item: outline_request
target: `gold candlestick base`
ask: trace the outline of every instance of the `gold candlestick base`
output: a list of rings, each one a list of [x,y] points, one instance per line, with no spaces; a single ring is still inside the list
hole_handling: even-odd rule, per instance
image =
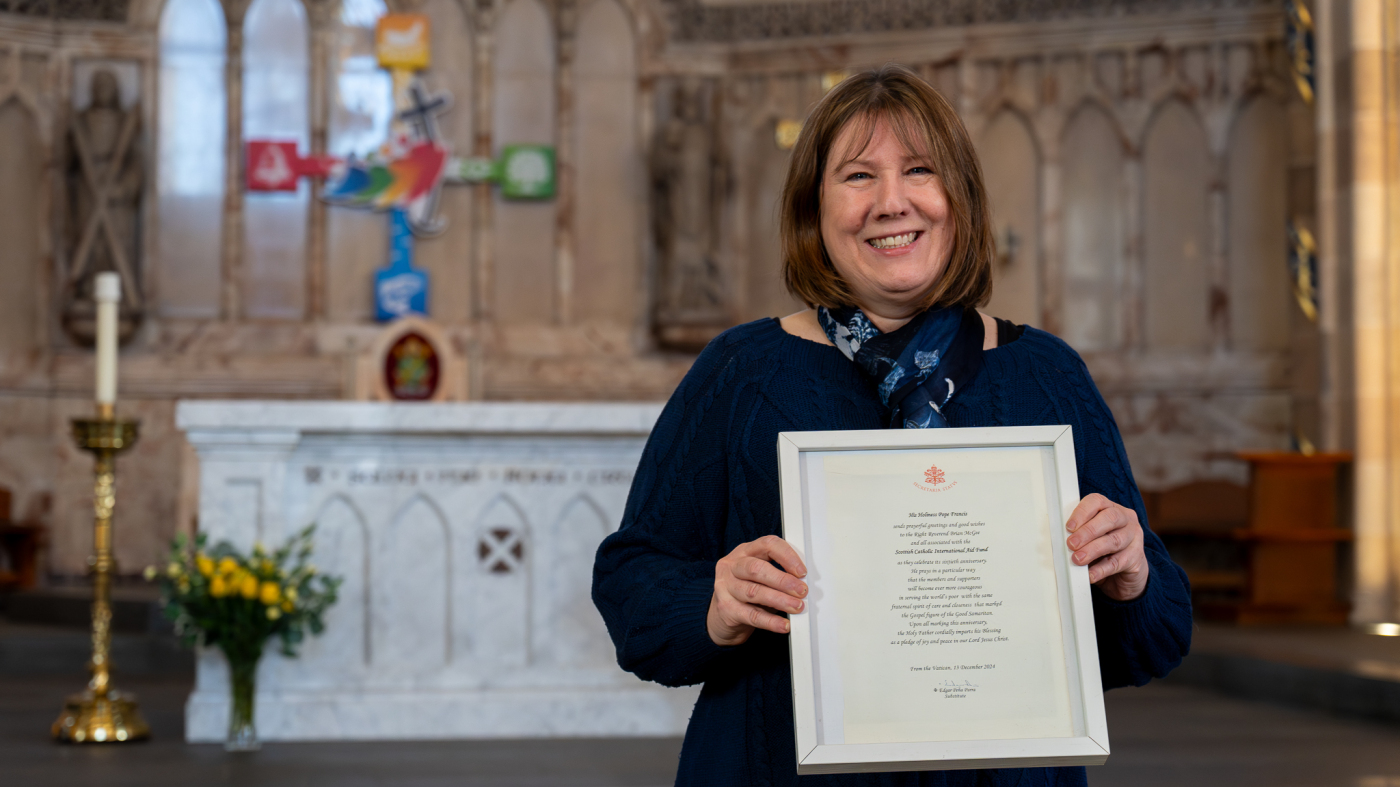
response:
[[[61,741],[79,743],[99,743],[132,741],[149,738],[150,728],[141,715],[134,696],[110,689],[102,697],[91,689],[69,696],[62,712],[52,728],[53,737]]]
[[[115,455],[131,446],[137,439],[137,421],[116,419],[112,406],[100,406],[97,419],[74,419],[72,423],[74,439],[80,447],[93,453],[95,458],[94,521],[94,590],[92,638],[93,653],[89,666],[92,676],[86,691],[70,696],[50,731],[57,740],[76,743],[116,743],[143,739],[149,736],[149,728],[139,712],[134,696],[116,691],[111,687],[110,672],[111,620],[110,587],[114,564],[112,553],[112,515],[115,503]]]

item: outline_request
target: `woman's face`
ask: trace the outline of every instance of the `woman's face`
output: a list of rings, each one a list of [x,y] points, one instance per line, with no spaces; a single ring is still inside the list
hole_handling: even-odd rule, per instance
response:
[[[940,178],[930,169],[930,163],[905,149],[886,120],[879,120],[865,149],[858,150],[857,124],[848,124],[835,140],[822,181],[820,204],[821,237],[833,264],[863,310],[884,332],[900,326],[915,314],[924,295],[939,279],[951,254],[954,231],[948,203]]]

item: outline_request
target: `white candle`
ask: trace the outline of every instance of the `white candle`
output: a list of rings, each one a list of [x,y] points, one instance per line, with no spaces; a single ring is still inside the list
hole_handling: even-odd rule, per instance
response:
[[[94,297],[96,304],[96,401],[99,405],[115,405],[117,381],[117,329],[118,307],[121,297],[121,280],[116,272],[103,272],[95,276]]]

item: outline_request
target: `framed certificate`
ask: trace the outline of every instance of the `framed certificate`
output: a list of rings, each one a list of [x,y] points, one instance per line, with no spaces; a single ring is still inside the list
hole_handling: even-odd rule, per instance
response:
[[[1064,524],[1080,499],[1070,426],[780,433],[778,437],[784,536],[806,561],[809,592],[805,613],[789,616],[798,774],[1103,764],[1109,752],[1087,567],[1072,565]]]

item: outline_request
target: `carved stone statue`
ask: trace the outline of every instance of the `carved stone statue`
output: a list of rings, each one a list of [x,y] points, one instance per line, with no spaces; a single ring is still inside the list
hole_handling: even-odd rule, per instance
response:
[[[680,347],[703,343],[726,323],[721,272],[717,258],[719,183],[722,177],[710,113],[705,111],[706,91],[702,86],[681,84],[676,87],[671,112],[658,131],[650,162],[653,205],[653,232],[657,247],[659,265],[656,330],[663,344]]]
[[[120,306],[120,338],[126,341],[139,325],[143,312],[140,285],[139,213],[144,184],[144,166],[138,142],[140,127],[140,106],[122,109],[118,79],[109,69],[95,70],[90,83],[91,103],[76,114],[69,130],[65,166],[68,201],[66,223],[68,271],[63,318],[64,327],[75,340],[88,345],[93,341],[95,311],[91,296],[92,281],[96,273],[115,270],[123,279],[123,300]]]

